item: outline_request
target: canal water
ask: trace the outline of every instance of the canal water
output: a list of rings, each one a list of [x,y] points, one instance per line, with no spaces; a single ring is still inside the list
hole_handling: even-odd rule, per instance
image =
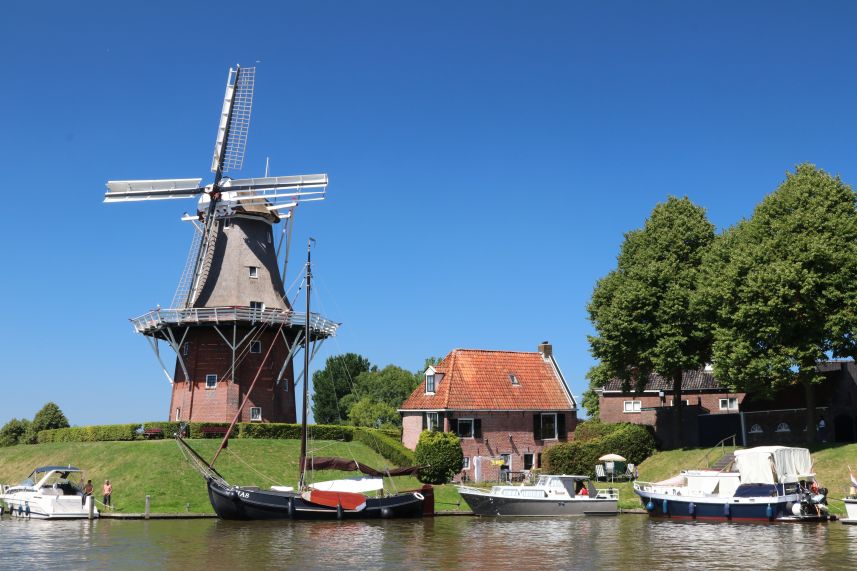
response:
[[[477,567],[491,569],[611,569],[634,571],[653,569],[857,569],[857,527],[833,522],[826,524],[739,524],[651,520],[645,515],[624,515],[620,517],[544,519],[492,519],[468,517],[442,517],[408,521],[349,522],[229,522],[217,520],[81,521],[44,521],[0,520],[0,569],[203,569],[207,570],[298,567],[304,569],[463,569]]]

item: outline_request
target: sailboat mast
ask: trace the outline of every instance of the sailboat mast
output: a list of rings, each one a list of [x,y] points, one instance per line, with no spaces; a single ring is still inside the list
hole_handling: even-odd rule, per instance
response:
[[[302,399],[302,420],[301,437],[299,489],[303,489],[305,477],[305,472],[307,441],[307,410],[308,404],[309,366],[310,316],[311,270],[311,250],[312,238],[309,238],[307,246],[306,283],[306,310],[304,344],[304,373]]]

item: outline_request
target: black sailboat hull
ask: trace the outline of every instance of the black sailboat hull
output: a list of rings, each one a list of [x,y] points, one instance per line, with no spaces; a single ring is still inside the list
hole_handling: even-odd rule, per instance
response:
[[[423,517],[425,498],[418,492],[403,493],[381,498],[368,498],[364,509],[358,511],[341,509],[318,505],[308,502],[295,492],[281,492],[256,488],[224,487],[214,480],[209,478],[207,484],[210,501],[216,513],[220,518],[228,520],[353,520],[407,518]]]

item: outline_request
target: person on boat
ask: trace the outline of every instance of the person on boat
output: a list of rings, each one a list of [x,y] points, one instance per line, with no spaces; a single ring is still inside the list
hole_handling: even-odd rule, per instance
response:
[[[83,489],[82,504],[85,506],[86,498],[92,496],[94,490],[92,480],[88,480]]]
[[[581,488],[581,489],[578,493],[579,495],[584,496],[588,496],[589,494],[589,492],[587,486],[584,484]]]
[[[110,508],[111,506],[112,486],[109,480],[105,480],[103,487],[103,503],[105,507]]]

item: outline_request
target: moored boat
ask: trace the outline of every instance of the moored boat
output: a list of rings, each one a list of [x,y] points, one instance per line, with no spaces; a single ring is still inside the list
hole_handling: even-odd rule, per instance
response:
[[[635,481],[634,492],[640,496],[643,505],[651,516],[684,519],[704,519],[742,521],[824,521],[835,518],[828,515],[827,490],[819,486],[812,471],[812,461],[808,449],[779,446],[766,446],[735,451],[735,471],[687,470],[668,480],[655,483]]]
[[[92,509],[92,517],[98,517],[98,510],[91,504],[96,500],[90,495],[85,495],[83,491],[83,471],[73,466],[45,466],[36,468],[21,484],[4,486],[0,500],[6,503],[12,516],[24,518],[43,519],[63,519],[88,518]]]
[[[465,486],[458,486],[459,493],[475,514],[483,516],[559,516],[582,515],[611,515],[617,513],[618,493],[615,488],[597,490],[588,476],[564,475],[541,475],[534,485],[496,485],[489,490]]]
[[[857,525],[857,496],[846,497],[843,501],[845,505],[847,517],[840,520],[843,524]]]

